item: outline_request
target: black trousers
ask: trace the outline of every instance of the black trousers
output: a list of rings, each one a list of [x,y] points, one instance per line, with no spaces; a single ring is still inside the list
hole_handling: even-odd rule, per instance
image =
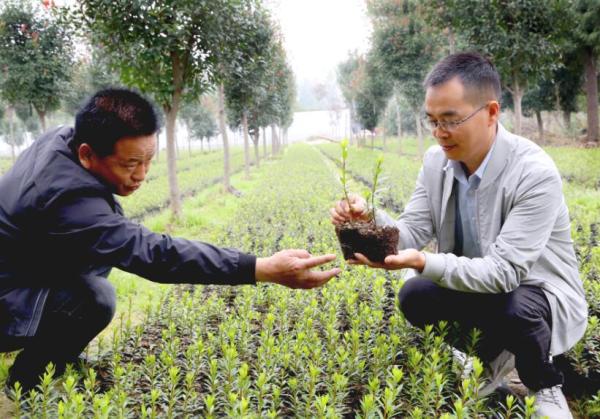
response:
[[[65,288],[51,290],[46,301],[40,323],[35,335],[31,337],[14,337],[8,346],[14,349],[23,348],[16,358],[9,372],[8,385],[12,387],[16,381],[20,382],[25,392],[37,385],[48,363],[52,362],[56,367],[56,376],[63,374],[67,363],[75,363],[80,353],[84,350],[88,343],[108,325],[114,316],[116,304],[115,288],[104,277],[84,277]]]
[[[552,323],[550,306],[543,292],[539,287],[527,286],[520,286],[512,292],[500,294],[467,293],[443,288],[425,277],[415,277],[406,281],[399,294],[399,304],[404,315],[410,323],[420,328],[430,324],[436,325],[441,320],[459,324],[459,337],[449,334],[447,338],[450,344],[460,347],[466,343],[465,337],[474,327],[483,332],[477,350],[478,356],[485,362],[491,361],[504,350],[508,350],[515,355],[516,368],[523,383],[533,391],[563,383],[563,377],[550,360],[550,350]]]

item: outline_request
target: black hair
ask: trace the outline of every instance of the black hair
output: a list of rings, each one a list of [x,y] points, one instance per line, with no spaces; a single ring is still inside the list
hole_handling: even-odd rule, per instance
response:
[[[479,96],[488,95],[490,99],[500,101],[501,97],[501,86],[500,77],[496,69],[491,60],[476,52],[462,52],[447,56],[435,64],[434,68],[427,75],[423,84],[425,89],[442,84],[458,76],[464,87],[476,90]]]
[[[153,103],[135,91],[122,88],[109,88],[97,92],[88,100],[78,112],[75,119],[74,137],[71,146],[75,153],[81,144],[88,143],[98,156],[104,157],[114,153],[114,146],[117,141],[125,137],[149,136],[158,132],[161,124],[158,114]]]

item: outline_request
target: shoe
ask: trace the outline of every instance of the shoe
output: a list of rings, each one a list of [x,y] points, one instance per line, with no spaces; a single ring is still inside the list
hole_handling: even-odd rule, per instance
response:
[[[572,413],[571,413],[564,395],[562,391],[562,385],[555,385],[555,386],[539,390],[534,394],[535,398],[534,405],[536,409],[534,416],[534,418],[567,419],[573,419]]]
[[[510,351],[503,350],[499,355],[486,366],[485,373],[478,392],[478,396],[482,398],[488,396],[500,387],[501,387],[510,393],[509,387],[504,383],[504,379],[515,367],[515,361],[514,356]]]
[[[492,393],[500,388],[505,393],[510,394],[514,393],[504,381],[504,378],[515,368],[514,355],[504,349],[498,356],[487,365],[479,387],[478,396],[482,398],[488,396]],[[455,348],[451,348],[454,360],[463,367],[461,376],[463,379],[468,378],[473,369],[473,358],[468,356],[463,352]]]
[[[461,378],[464,379],[468,377],[471,373],[473,368],[473,357],[467,356],[467,354],[453,347],[451,349],[453,358],[456,363],[462,368],[461,374]]]

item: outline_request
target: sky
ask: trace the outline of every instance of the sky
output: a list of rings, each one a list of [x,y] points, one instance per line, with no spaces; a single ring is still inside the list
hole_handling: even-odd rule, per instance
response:
[[[273,12],[273,16],[279,23],[284,36],[284,42],[288,57],[297,79],[307,79],[317,81],[323,81],[335,74],[337,64],[345,60],[349,51],[356,50],[360,52],[366,52],[368,48],[371,29],[366,13],[366,7],[365,0],[272,0],[267,2]]]

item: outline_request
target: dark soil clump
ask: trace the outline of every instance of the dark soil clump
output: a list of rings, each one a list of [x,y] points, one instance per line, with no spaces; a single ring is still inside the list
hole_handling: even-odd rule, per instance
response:
[[[372,222],[360,222],[354,221],[335,226],[335,230],[342,249],[343,255],[346,260],[354,258],[354,253],[362,253],[370,260],[374,262],[383,262],[386,256],[396,254],[399,240],[399,230],[394,226],[377,226]]]

